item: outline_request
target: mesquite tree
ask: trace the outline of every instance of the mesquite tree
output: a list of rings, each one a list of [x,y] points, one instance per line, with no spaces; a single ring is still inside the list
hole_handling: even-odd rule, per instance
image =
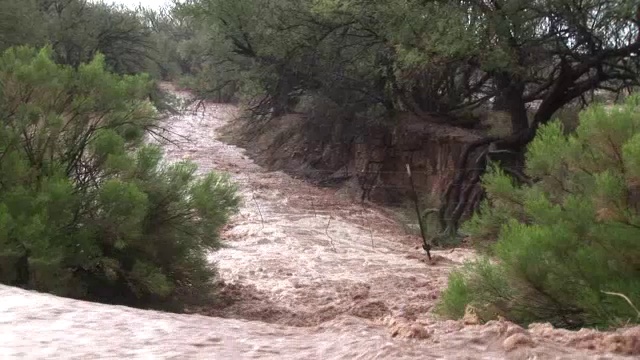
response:
[[[509,114],[512,133],[506,137],[486,137],[468,146],[458,161],[456,175],[445,194],[440,216],[444,227],[450,235],[456,231],[461,216],[466,208],[477,206],[483,189],[477,184],[492,153],[512,153],[510,157],[502,157],[501,164],[508,173],[523,182],[529,181],[521,171],[523,150],[533,138],[539,126],[551,120],[555,112],[575,100],[596,89],[618,91],[638,84],[638,65],[640,45],[640,9],[634,1],[584,0],[510,1],[483,1],[473,0],[451,5],[460,12],[467,13],[480,20],[483,26],[463,32],[468,36],[477,38],[478,49],[458,54],[474,65],[489,86],[482,93],[495,98],[501,108]]]
[[[521,172],[523,150],[533,137],[538,126],[549,121],[558,110],[597,89],[617,91],[637,84],[640,16],[636,0],[476,0],[340,1],[318,0],[304,2],[288,0],[235,1],[225,0],[201,0],[191,2],[181,9],[194,17],[210,35],[202,45],[209,49],[211,68],[221,69],[210,82],[212,89],[232,84],[246,97],[256,102],[262,114],[274,116],[293,110],[297,98],[304,94],[321,95],[342,107],[347,119],[379,117],[390,119],[394,113],[411,111],[427,122],[439,122],[454,127],[479,128],[479,119],[472,114],[479,107],[490,105],[507,113],[510,120],[510,135],[501,137],[487,136],[469,145],[459,159],[455,176],[443,197],[440,219],[447,236],[455,235],[461,218],[475,209],[484,193],[478,182],[489,160],[499,160],[506,171],[523,182],[529,181]]]

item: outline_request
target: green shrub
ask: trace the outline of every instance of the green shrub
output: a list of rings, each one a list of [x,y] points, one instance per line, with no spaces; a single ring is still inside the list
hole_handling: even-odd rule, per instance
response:
[[[469,288],[462,272],[454,271],[449,277],[447,287],[443,293],[441,299],[436,308],[437,311],[439,312],[458,319],[463,317],[465,313],[466,307],[470,302]]]
[[[460,317],[467,305],[472,305],[481,312],[503,316],[524,324],[534,321],[545,321],[561,327],[610,326],[629,321],[636,322],[640,320],[633,305],[640,302],[640,96],[632,96],[620,107],[607,109],[603,106],[592,106],[580,114],[580,122],[574,134],[566,136],[559,121],[543,126],[527,151],[526,173],[536,180],[532,186],[517,187],[506,174],[495,168],[483,180],[489,198],[480,211],[464,227],[476,239],[498,238],[489,250],[496,262],[484,259],[471,263],[452,275],[439,307],[440,312],[450,317]],[[626,295],[632,304],[622,296],[612,296],[611,292]]]
[[[213,272],[206,260],[207,251],[220,248],[219,231],[239,203],[234,187],[225,176],[214,173],[196,177],[196,166],[189,163],[164,164],[160,148],[143,144],[145,134],[156,126],[158,115],[147,99],[153,85],[147,76],[118,76],[105,71],[104,57],[99,55],[91,62],[75,69],[53,63],[49,48],[39,51],[25,47],[8,49],[0,57],[0,116],[2,123],[0,130],[0,282],[66,296],[120,304],[169,308],[210,295]]]

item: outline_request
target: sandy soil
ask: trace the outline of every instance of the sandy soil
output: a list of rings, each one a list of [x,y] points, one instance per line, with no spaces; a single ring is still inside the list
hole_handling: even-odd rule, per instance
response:
[[[401,225],[373,205],[362,205],[341,196],[331,189],[319,189],[279,172],[267,172],[252,162],[241,149],[216,140],[216,130],[235,117],[237,109],[229,105],[208,104],[204,107],[172,118],[167,123],[173,143],[164,144],[169,161],[189,159],[198,163],[201,171],[220,170],[229,172],[238,184],[244,199],[243,208],[223,233],[229,247],[209,256],[220,270],[224,306],[217,309],[193,309],[211,316],[170,314],[82,302],[0,286],[0,356],[4,358],[199,358],[242,359],[247,358],[286,359],[615,359],[640,353],[640,327],[605,333],[588,330],[569,332],[540,324],[524,329],[505,321],[494,321],[478,326],[471,321],[441,321],[430,314],[452,268],[474,255],[469,250],[435,251],[432,263],[418,249],[420,239],[405,234]]]

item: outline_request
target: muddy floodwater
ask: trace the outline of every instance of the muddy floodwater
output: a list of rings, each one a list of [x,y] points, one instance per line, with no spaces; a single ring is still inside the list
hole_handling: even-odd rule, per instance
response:
[[[163,143],[168,161],[191,160],[198,164],[201,172],[216,170],[228,172],[238,184],[244,203],[223,234],[227,247],[209,256],[219,269],[225,306],[198,311],[211,316],[165,313],[83,302],[8,287],[0,286],[0,358],[49,359],[258,359],[612,359],[635,358],[629,354],[640,354],[640,327],[606,333],[586,330],[575,332],[556,329],[544,324],[536,324],[526,329],[505,321],[492,321],[484,325],[437,319],[431,312],[451,270],[475,255],[468,249],[433,251],[434,261],[430,263],[418,248],[421,240],[409,234],[382,208],[353,201],[334,189],[320,189],[280,172],[269,172],[254,164],[241,149],[218,141],[218,130],[238,115],[234,106],[208,103],[166,120],[168,142]],[[183,98],[189,94],[173,90]]]

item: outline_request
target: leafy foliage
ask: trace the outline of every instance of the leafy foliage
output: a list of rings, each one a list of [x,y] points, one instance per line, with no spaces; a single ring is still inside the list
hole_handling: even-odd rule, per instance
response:
[[[202,71],[199,66],[203,55],[203,31],[197,32],[191,18],[181,15],[173,8],[164,8],[157,10],[140,8],[136,11],[141,21],[150,33],[149,44],[152,48],[151,55],[154,61],[149,70],[160,78],[173,81]]]
[[[496,168],[482,179],[489,197],[480,211],[466,225],[466,230],[477,239],[497,237],[498,241],[490,249],[497,261],[480,260],[453,274],[441,304],[441,312],[458,318],[465,306],[470,304],[483,311],[486,318],[499,314],[519,322],[546,321],[563,327],[609,326],[628,321],[640,321],[635,310],[623,299],[606,293],[622,293],[636,303],[640,300],[640,201],[640,114],[640,96],[632,96],[620,107],[593,106],[580,114],[580,123],[574,134],[566,136],[559,120],[542,127],[527,151],[526,173],[536,180],[532,185],[517,187],[505,173]]]
[[[6,50],[0,58],[0,116],[2,123],[0,130],[0,282],[68,296],[138,306],[171,307],[209,295],[213,273],[206,261],[206,252],[220,248],[219,231],[238,204],[234,187],[225,176],[214,173],[196,177],[196,166],[189,163],[164,164],[158,147],[142,145],[145,135],[157,129],[158,114],[147,99],[153,85],[147,75],[119,76],[108,72],[105,57],[99,54],[89,63],[73,67],[54,64],[51,47],[38,51],[25,46]]]
[[[30,0],[22,1],[0,0],[0,6],[4,9],[0,13],[1,32],[0,39],[0,52],[14,45],[29,45],[39,47],[49,43],[53,50],[53,56],[56,62],[76,67],[91,60],[98,53],[103,54],[109,70],[122,74],[129,74],[152,70],[154,50],[152,46],[150,29],[146,26],[137,12],[101,2],[97,3],[84,0]]]
[[[380,55],[384,53],[381,42],[355,22],[351,25],[345,23],[349,15],[334,17],[334,13],[314,2],[301,2],[286,0],[253,2],[247,1],[206,0],[181,7],[180,12],[196,19],[205,31],[207,42],[203,43],[207,55],[204,70],[218,69],[213,76],[209,70],[199,83],[205,91],[235,90],[254,106],[254,110],[263,113],[281,114],[292,110],[302,94],[318,94],[342,106],[358,110],[381,101],[382,83],[376,85],[375,80],[380,78],[378,64]]]
[[[44,24],[44,18],[38,8],[38,4],[36,0],[15,1],[11,0],[0,0],[0,52],[12,46],[23,44],[43,45],[45,37],[45,30],[42,24]],[[31,26],[23,26],[28,23]]]
[[[310,103],[333,103],[340,109],[341,124],[364,129],[371,123],[391,124],[398,113],[411,112],[423,120],[461,128],[483,130],[482,117],[489,109],[502,110],[508,123],[499,134],[486,134],[460,155],[450,187],[444,192],[438,216],[442,233],[437,237],[457,239],[459,223],[476,209],[482,194],[479,181],[491,155],[503,154],[499,165],[518,175],[523,162],[522,154],[540,125],[549,122],[564,106],[587,100],[585,95],[598,89],[617,92],[639,85],[640,19],[636,0],[450,1],[359,1],[314,0],[310,1],[274,0],[199,0],[180,5],[178,13],[195,20],[202,57],[201,69],[187,84],[200,90],[201,95],[215,97],[219,100],[246,100],[251,115],[260,120],[289,113],[309,113],[298,108],[302,99],[315,98]],[[303,136],[312,138],[318,134],[308,131]],[[354,139],[367,133],[360,131]]]
[[[543,122],[562,106],[589,90],[605,85],[610,88],[635,82],[635,58],[629,56],[640,48],[640,41],[636,40],[638,29],[634,20],[636,3],[632,1],[589,0],[585,1],[548,0],[535,2],[519,1],[495,1],[490,4],[480,1],[345,1],[317,0],[305,2],[286,0],[239,1],[219,0],[199,0],[180,5],[178,13],[193,18],[207,36],[200,41],[209,63],[235,72],[209,78],[211,88],[225,87],[227,81],[238,81],[270,99],[269,106],[287,111],[287,99],[299,96],[301,92],[320,92],[346,106],[381,106],[394,111],[413,111],[420,114],[443,113],[472,108],[497,96],[512,116],[525,115],[525,103],[541,100],[539,120]],[[556,100],[546,99],[552,90],[556,96]]]

